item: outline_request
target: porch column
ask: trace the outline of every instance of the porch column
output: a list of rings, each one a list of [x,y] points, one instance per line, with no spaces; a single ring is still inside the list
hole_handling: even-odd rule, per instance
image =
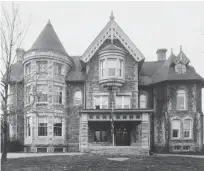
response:
[[[88,149],[88,118],[87,114],[82,114],[80,118],[80,139],[79,137],[80,143],[80,151],[83,152],[87,151]]]
[[[150,121],[148,113],[143,113],[142,116],[141,128],[142,127],[141,129],[142,135],[141,141],[143,150],[144,149],[149,149],[150,143],[149,144],[150,140],[150,137],[149,139],[150,133],[150,128],[149,121]]]

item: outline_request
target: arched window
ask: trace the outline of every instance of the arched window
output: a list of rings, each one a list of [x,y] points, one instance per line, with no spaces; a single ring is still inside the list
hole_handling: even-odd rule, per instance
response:
[[[180,90],[178,90],[177,93],[177,110],[186,110],[187,108],[187,104],[186,91],[182,89]]]
[[[140,96],[140,108],[147,108],[147,99],[146,95],[142,94]]]
[[[184,134],[184,138],[191,138],[192,134],[192,120],[190,119],[185,119],[183,123]]]
[[[173,119],[171,122],[172,137],[173,139],[180,138],[180,135],[181,123],[179,119]]]
[[[74,104],[77,105],[81,105],[82,103],[82,92],[80,91],[76,91],[74,95]]]

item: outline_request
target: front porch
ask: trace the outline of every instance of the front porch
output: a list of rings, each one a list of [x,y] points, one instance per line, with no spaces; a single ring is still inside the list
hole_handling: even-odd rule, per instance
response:
[[[148,154],[150,147],[150,115],[154,110],[145,110],[133,109],[123,110],[114,110],[113,121],[111,121],[111,110],[84,110],[80,112],[80,130],[79,147],[81,152],[87,152],[112,154]],[[114,137],[113,139],[111,128],[113,122],[114,130]]]

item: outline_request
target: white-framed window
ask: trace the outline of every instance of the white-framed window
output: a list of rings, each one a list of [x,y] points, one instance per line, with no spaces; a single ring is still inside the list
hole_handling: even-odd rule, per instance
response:
[[[26,135],[27,137],[31,136],[31,117],[29,116],[30,117],[26,117]]]
[[[94,98],[94,108],[97,109],[108,109],[108,95],[95,95]]]
[[[145,94],[141,94],[139,99],[140,101],[140,106],[139,104],[140,108],[147,108],[147,98]]]
[[[29,63],[25,65],[25,75],[29,75],[31,72],[31,63]]]
[[[124,72],[124,60],[120,58],[104,58],[100,60],[100,78],[107,78],[116,77],[123,78]]]
[[[31,93],[30,95],[31,91],[31,85],[30,85],[26,87],[26,104],[30,104],[31,100]]]
[[[74,96],[74,104],[77,105],[81,105],[82,103],[82,92],[80,90],[76,90],[78,91],[75,91]]]
[[[47,73],[47,61],[37,61],[37,73]]]
[[[187,108],[187,95],[185,90],[181,89],[177,91],[177,110],[186,110]]]
[[[53,102],[58,104],[62,104],[62,87],[58,86],[54,86],[56,87],[54,88],[56,92],[55,93],[54,97],[53,98]]]
[[[58,63],[55,63],[53,68],[54,70],[54,74],[57,75],[61,75],[62,73],[62,64]]]
[[[54,120],[53,128],[54,136],[62,136],[62,119],[59,117],[55,117]]]
[[[180,135],[181,123],[179,119],[173,119],[171,122],[172,137],[174,139],[176,139],[180,138]]]
[[[130,96],[116,96],[116,108],[120,109],[121,108],[130,108]]]
[[[37,95],[38,93],[37,98],[37,102],[39,103],[43,102],[41,103],[47,102],[48,98],[47,100],[47,96],[48,86],[44,84],[38,84],[37,87]]]
[[[175,71],[180,74],[186,73],[186,65],[181,63],[179,63],[175,65]]]
[[[183,122],[184,136],[184,138],[188,138],[186,139],[191,138],[192,134],[192,120],[190,119],[185,119]]]
[[[38,136],[47,136],[48,132],[47,134],[48,126],[47,128],[48,122],[47,121],[47,117],[39,117],[38,120]]]

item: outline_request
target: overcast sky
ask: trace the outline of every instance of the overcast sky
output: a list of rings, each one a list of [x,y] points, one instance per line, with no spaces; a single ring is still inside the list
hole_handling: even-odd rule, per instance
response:
[[[82,54],[108,22],[111,11],[112,9],[116,20],[119,25],[145,56],[146,61],[151,61],[156,60],[156,50],[159,48],[168,48],[167,56],[169,56],[172,47],[175,54],[178,54],[180,45],[182,45],[184,52],[191,61],[190,64],[194,66],[199,74],[204,78],[204,2],[21,2],[20,4],[19,2],[21,19],[25,22],[29,20],[32,21],[22,47],[26,50],[30,48],[50,18],[52,24],[64,47],[69,55],[82,55]],[[204,108],[204,94],[203,96],[203,110]]]

